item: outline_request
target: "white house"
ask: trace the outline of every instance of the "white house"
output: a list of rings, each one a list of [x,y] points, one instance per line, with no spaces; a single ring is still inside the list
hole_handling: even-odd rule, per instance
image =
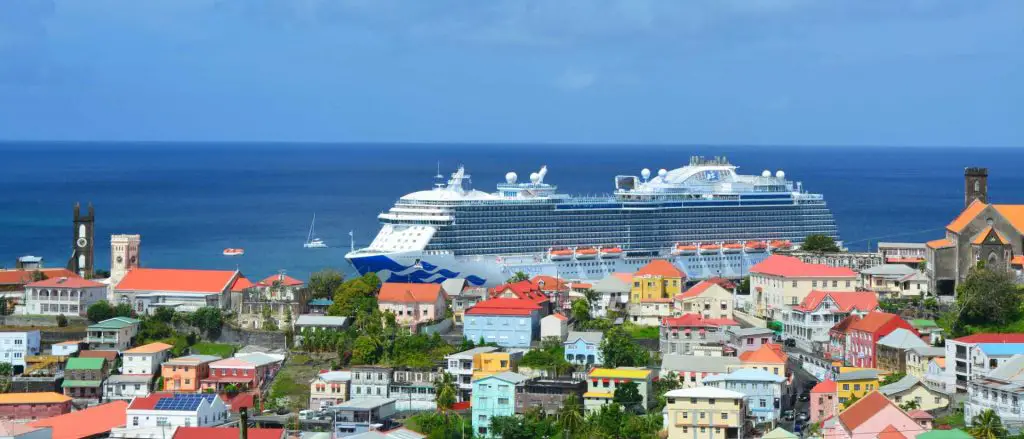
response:
[[[216,394],[206,393],[201,394],[160,394],[143,397],[137,397],[132,401],[127,410],[126,429],[190,426],[214,426],[228,422],[228,409],[224,402]]]
[[[961,392],[966,392],[968,382],[985,377],[1015,354],[1024,354],[1024,333],[990,334],[986,333],[967,336],[954,339],[947,339],[945,344],[946,352],[945,360],[947,387],[950,391]]]
[[[83,341],[79,340],[71,340],[69,341],[54,343],[51,347],[51,355],[60,356],[69,356],[79,351]]]
[[[692,313],[699,314],[706,319],[733,319],[733,305],[734,307],[732,292],[722,286],[721,279],[715,280],[704,280],[691,287],[684,292],[673,297],[673,314],[677,316]]]
[[[904,264],[882,264],[865,269],[860,272],[862,286],[867,289],[873,290],[883,294],[887,294],[897,297],[919,297],[928,293],[929,278],[919,270]]]
[[[165,343],[155,342],[127,350],[123,352],[122,371],[125,375],[154,375],[159,373],[161,364],[169,359],[171,350],[173,346]]]
[[[540,332],[542,340],[549,338],[557,338],[558,341],[564,341],[568,331],[568,318],[560,313],[554,313],[541,319],[541,328]]]
[[[74,316],[85,315],[89,306],[107,298],[107,285],[78,277],[56,277],[30,283],[25,286],[25,305],[23,309],[25,314],[34,315],[61,315]]]
[[[106,401],[119,400],[131,400],[137,397],[143,397],[148,396],[152,391],[153,375],[111,375],[103,382],[103,396]]]
[[[632,273],[612,273],[594,284],[591,290],[598,294],[599,298],[595,303],[591,303],[591,315],[595,317],[606,317],[609,311],[620,311],[624,310],[628,302],[633,283],[632,277]]]
[[[40,351],[40,331],[35,330],[33,331],[20,331],[0,332],[0,362],[10,363],[12,366],[24,368],[26,366],[25,357],[31,355],[39,355]]]
[[[866,291],[811,291],[800,304],[780,313],[783,326],[783,333],[785,337],[794,339],[798,347],[809,352],[821,352],[829,342],[829,330],[852,313],[861,316],[878,309],[878,298],[874,292]]]
[[[327,371],[321,373],[310,382],[310,400],[309,405],[310,409],[322,409],[336,405],[348,400],[348,395],[350,383],[352,379],[352,373],[349,371]]]
[[[987,410],[993,410],[999,417],[1012,434],[1016,434],[1024,423],[1024,355],[1015,355],[1008,361],[993,370],[985,377],[971,380],[967,384],[968,399],[964,404],[964,418],[968,421]]]
[[[772,255],[750,268],[750,290],[757,308],[755,312],[758,317],[777,318],[776,314],[798,305],[812,291],[854,291],[859,276],[852,270],[845,267],[833,267],[826,265],[806,263],[796,257],[783,255]]]
[[[459,390],[460,400],[467,401],[472,390],[472,378],[475,367],[474,362],[474,358],[477,354],[494,352],[500,350],[496,347],[492,346],[483,346],[445,356],[446,362],[445,372],[451,375],[454,379],[455,383]]]

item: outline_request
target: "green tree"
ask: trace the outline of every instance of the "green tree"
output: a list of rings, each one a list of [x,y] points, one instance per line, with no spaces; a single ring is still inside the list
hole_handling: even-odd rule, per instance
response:
[[[44,280],[48,278],[45,273],[44,273],[39,270],[34,270],[31,275],[31,278],[32,282],[38,282]]]
[[[13,367],[11,363],[5,362],[0,362],[0,377],[8,377],[12,376],[13,372]]]
[[[638,384],[632,381],[627,383],[620,383],[615,390],[613,397],[613,401],[621,405],[627,412],[636,413],[640,413],[644,411],[643,402],[643,397],[640,393]]]
[[[56,318],[56,320],[58,327],[67,327],[68,325],[68,321],[67,317],[63,314],[59,314]]]
[[[360,314],[368,314],[377,309],[376,295],[380,284],[376,275],[370,273],[361,277],[348,280],[336,289],[334,293],[333,303],[327,310],[328,315],[337,316],[354,316],[358,318]]]
[[[649,352],[643,347],[636,343],[621,326],[616,326],[607,331],[601,343],[600,348],[605,367],[613,368],[620,367],[647,367],[650,357]]]
[[[454,412],[448,412],[444,413],[436,412],[420,412],[410,417],[406,424],[410,429],[426,434],[428,439],[458,439],[473,438],[472,425],[470,421],[463,418]]]
[[[741,279],[738,285],[738,294],[746,295],[750,295],[750,276],[746,276]]]
[[[112,318],[115,316],[113,307],[105,299],[88,306],[87,313],[87,317],[91,322],[95,323]]]
[[[625,423],[626,419],[629,415],[623,411],[619,404],[613,402],[604,405],[587,420],[592,434],[597,437],[604,438],[617,439],[621,437],[620,432]]]
[[[664,408],[667,403],[665,395],[668,392],[682,387],[682,382],[677,373],[673,371],[654,381],[653,388],[656,399],[656,405],[653,412],[660,412],[662,408]]]
[[[268,305],[264,305],[262,311],[263,327],[262,329],[269,331],[278,331],[278,326],[276,321],[273,317],[272,308]]]
[[[1001,419],[992,409],[988,409],[973,417],[967,431],[974,439],[1001,439],[1007,437],[1008,433],[1007,429],[1002,424]]]
[[[504,439],[524,439],[547,438],[553,437],[557,432],[557,427],[552,418],[546,417],[540,411],[539,407],[534,407],[522,415],[518,416],[499,416],[492,418],[490,426],[490,433],[497,437]]]
[[[541,342],[539,349],[534,349],[527,352],[519,362],[519,366],[543,370],[547,371],[557,376],[567,374],[573,370],[573,365],[565,359],[564,347],[562,343],[556,339],[549,337]]]
[[[561,430],[565,437],[584,437],[583,434],[586,428],[586,420],[584,414],[583,405],[576,394],[570,393],[566,398],[557,415],[557,421],[560,432]]]
[[[1019,314],[1022,301],[1020,291],[1015,284],[1013,275],[1006,271],[981,268],[975,268],[970,270],[965,280],[958,285],[955,305],[953,311],[952,330],[955,335],[962,335],[966,330],[966,325],[989,323],[999,325],[1004,325],[1017,318]]]
[[[529,280],[529,276],[524,272],[518,271],[506,280],[506,283],[514,283]]]
[[[806,251],[821,252],[836,252],[841,251],[833,238],[829,236],[820,234],[813,234],[807,236],[801,246],[801,249]]]
[[[590,312],[591,306],[589,302],[583,299],[578,299],[573,301],[571,307],[572,316],[576,321],[578,323],[584,323],[592,319]]]
[[[817,437],[821,435],[821,422],[815,422],[808,425],[804,431],[804,437],[813,438]]]
[[[120,303],[113,308],[113,312],[115,317],[132,317],[134,313],[131,307],[128,303]]]
[[[311,298],[332,298],[335,292],[344,282],[344,277],[338,272],[331,269],[326,269],[313,273],[310,277],[308,285],[309,293]]]
[[[914,410],[915,410],[920,408],[920,404],[915,400],[911,399],[906,401],[898,406],[903,410],[908,412]]]
[[[455,384],[454,379],[449,373],[443,373],[438,376],[434,383],[436,404],[439,411],[444,412],[449,411],[456,401],[457,397],[457,388]]]
[[[170,323],[173,321],[175,313],[174,310],[168,307],[159,307],[154,310],[153,317],[154,319],[165,323]]]
[[[880,386],[884,386],[892,384],[906,377],[906,373],[897,372],[890,374],[880,381]]]
[[[352,351],[352,363],[357,365],[376,364],[380,355],[380,347],[374,338],[369,335],[361,335],[355,339]]]
[[[224,322],[224,316],[220,308],[207,306],[198,309],[190,315],[190,321],[191,325],[201,330],[211,338],[215,338],[219,334]]]

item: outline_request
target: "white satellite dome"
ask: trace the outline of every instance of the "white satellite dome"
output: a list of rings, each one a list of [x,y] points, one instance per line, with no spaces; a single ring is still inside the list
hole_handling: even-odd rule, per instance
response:
[[[517,174],[514,172],[508,172],[505,176],[506,181],[508,184],[512,184],[516,183],[517,179]]]
[[[533,183],[537,183],[539,180],[540,182],[540,174],[535,172],[530,174],[530,181]]]
[[[776,178],[781,179],[785,178],[785,174],[783,170],[778,170],[775,175],[776,175]]]
[[[645,180],[649,179],[651,174],[651,171],[647,168],[645,168],[641,170],[641,177]]]
[[[761,174],[762,177],[766,178],[771,177],[771,173],[770,171],[766,169]]]
[[[663,180],[666,176],[668,171],[665,169],[663,168],[658,170],[658,176],[662,178]]]

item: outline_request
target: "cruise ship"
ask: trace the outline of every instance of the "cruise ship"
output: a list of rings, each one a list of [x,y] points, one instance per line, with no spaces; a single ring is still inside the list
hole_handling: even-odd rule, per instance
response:
[[[407,282],[440,282],[450,278],[463,278],[473,285],[494,286],[517,273],[554,276],[585,282],[601,279],[613,272],[633,272],[654,259],[669,259],[693,280],[714,277],[739,278],[774,250],[797,246],[810,234],[823,234],[839,240],[837,227],[822,195],[804,191],[801,183],[788,180],[783,170],[743,176],[725,157],[692,157],[687,165],[671,170],[642,170],[639,176],[618,175],[614,180],[614,193],[598,197],[563,195],[548,180],[546,166],[530,174],[528,181],[520,181],[517,174],[509,171],[493,193],[475,190],[465,169],[461,167],[446,181],[439,175],[434,188],[403,195],[392,208],[378,216],[383,226],[368,247],[351,251],[345,257],[359,273],[375,272],[384,280]]]

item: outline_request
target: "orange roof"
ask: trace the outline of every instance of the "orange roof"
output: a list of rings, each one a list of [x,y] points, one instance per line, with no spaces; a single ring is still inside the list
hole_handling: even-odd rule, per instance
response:
[[[852,431],[869,420],[876,414],[887,406],[892,404],[890,400],[876,390],[866,395],[844,410],[839,415],[840,422],[850,431]]]
[[[23,285],[32,282],[32,275],[35,270],[29,270],[14,269],[10,270],[0,270],[0,285]],[[55,269],[40,269],[39,271],[48,278],[58,278],[62,277],[75,278],[81,278],[78,275],[66,269],[60,268]]]
[[[945,368],[945,365],[946,361],[945,357],[935,357],[933,359],[939,367]]]
[[[240,275],[234,282],[231,287],[230,292],[240,292],[250,288],[253,288],[255,285],[245,277]]]
[[[556,277],[544,275],[533,276],[529,281],[535,288],[541,289],[547,291],[562,291],[566,289],[566,282],[563,280]],[[543,287],[541,286],[541,282],[543,282]]]
[[[558,313],[554,313],[550,315],[559,320],[565,321],[569,319],[568,318],[562,314]]]
[[[116,401],[61,415],[36,421],[28,424],[33,427],[52,427],[52,439],[79,439],[97,436],[108,432],[114,428],[126,426],[126,411],[129,403],[125,401]]]
[[[632,277],[633,275],[629,273],[616,272],[611,274],[613,276],[624,282],[632,284]]]
[[[268,277],[258,282],[264,286],[272,286],[275,282],[279,282],[283,286],[300,286],[304,285],[304,282],[284,274],[275,274]]]
[[[0,404],[32,404],[61,403],[66,402],[72,399],[62,394],[53,392],[33,392],[31,393],[6,393],[0,394]]]
[[[1012,257],[1011,261],[1011,265],[1015,265],[1024,266],[1024,255],[1020,255]]]
[[[955,218],[952,222],[947,225],[946,229],[956,233],[960,232],[988,205],[976,199]]]
[[[1001,215],[1019,232],[1024,232],[1024,205],[1010,205],[1001,204],[997,205],[993,205],[996,211]]]
[[[952,241],[948,239],[939,239],[926,242],[927,247],[934,249],[952,247],[953,245]]]
[[[652,276],[686,278],[686,274],[680,269],[670,262],[662,259],[655,259],[650,262],[635,272],[634,276]]]
[[[882,327],[895,319],[900,319],[900,317],[894,314],[877,311],[871,311],[860,320],[850,325],[849,329],[863,331],[873,333],[879,331]]]
[[[837,383],[829,379],[820,382],[811,389],[811,393],[837,393]]]
[[[833,331],[844,334],[848,331],[850,326],[861,319],[860,315],[852,314],[842,320],[831,328],[830,327],[830,332]]]
[[[844,267],[831,267],[826,265],[806,263],[795,257],[782,255],[772,255],[750,268],[750,273],[756,273],[793,278],[808,277],[835,277],[839,278],[844,277],[856,278],[856,273],[851,269]]]
[[[0,421],[0,437],[17,437],[38,430],[38,428],[29,426],[24,424],[20,424],[8,421]]]
[[[700,296],[703,293],[713,286],[722,286],[714,281],[709,280],[705,280],[700,282],[684,292],[675,296],[676,300],[688,299]]]
[[[881,431],[877,437],[879,439],[907,439],[907,436],[903,435],[896,427],[890,424],[885,428]]]
[[[124,291],[158,291],[196,293],[220,293],[228,289],[232,286],[236,276],[240,276],[239,271],[216,270],[169,269],[139,268],[130,271],[116,287],[115,290]]]
[[[770,344],[765,344],[756,350],[744,352],[739,358],[742,363],[786,363],[787,357],[783,351],[781,346],[777,344]]]
[[[439,296],[443,294],[440,284],[426,283],[408,283],[386,282],[382,284],[378,297],[378,302],[419,303],[424,303],[431,304],[436,302]]]
[[[44,280],[30,283],[25,285],[27,287],[42,287],[57,288],[61,287],[68,288],[86,288],[107,287],[104,284],[85,279],[77,276],[71,277],[50,277]]]
[[[877,293],[868,291],[852,291],[834,292],[816,291],[810,292],[799,305],[792,309],[805,312],[810,312],[815,310],[819,307],[826,297],[829,297],[838,307],[841,312],[849,312],[854,309],[861,311],[870,311],[875,309],[878,305]]]
[[[984,244],[987,238],[989,243],[993,243],[997,242],[1001,244],[1005,245],[1009,243],[1007,239],[998,231],[994,230],[992,226],[988,226],[976,235],[972,240],[972,244],[979,245]],[[988,240],[990,234],[993,235],[993,239],[989,239]]]
[[[640,299],[641,304],[642,303],[671,303],[673,299],[669,298],[651,298],[647,299]]]
[[[178,427],[170,439],[238,439],[240,436],[240,431],[238,427]],[[280,439],[284,437],[285,433],[285,429],[267,428],[249,428],[247,431],[249,439]]]
[[[174,348],[172,345],[160,342],[154,342],[128,350],[124,351],[124,353],[131,354],[147,354],[160,352],[166,350]]]
[[[528,280],[500,285],[491,289],[490,294],[490,298],[511,298],[510,295],[516,298],[532,301],[537,304],[541,304],[550,300],[541,290],[539,286]]]

